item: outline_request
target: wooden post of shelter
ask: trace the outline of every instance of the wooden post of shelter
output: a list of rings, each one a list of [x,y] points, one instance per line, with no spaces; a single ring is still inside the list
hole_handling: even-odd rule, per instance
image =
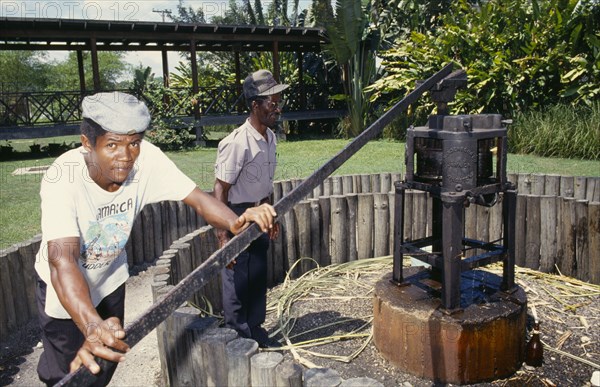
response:
[[[91,57],[92,63],[93,81],[94,87],[94,91],[97,92],[101,89],[99,72],[98,57],[96,42],[96,38],[92,37],[90,40]]]
[[[196,40],[192,39],[190,42],[190,53],[192,76],[192,91],[195,98],[199,92],[198,77],[198,73],[196,51]],[[203,135],[203,128],[198,123],[200,116],[199,103],[197,102],[193,104],[194,125],[196,140],[196,144],[199,145],[204,141],[202,139]]]
[[[161,51],[162,62],[163,82],[163,86],[166,88],[170,87],[169,86],[169,77],[168,62],[168,58],[167,51],[164,47]]]
[[[236,87],[236,92],[237,96],[241,96],[238,103],[237,109],[238,113],[242,113],[244,109],[245,102],[245,98],[241,95],[243,91],[241,81],[241,73],[240,56],[240,52],[237,46],[234,52],[236,79],[235,77]]]
[[[78,70],[80,85],[80,92],[82,97],[82,99],[85,94],[86,89],[85,82],[85,76],[83,58],[83,54],[81,50],[77,50],[76,53],[77,58]]]
[[[273,44],[273,75],[276,81],[280,83],[280,67],[279,58],[278,41],[274,41]]]
[[[298,91],[300,95],[300,109],[302,110],[306,110],[307,106],[306,93],[303,80],[303,53],[300,51],[297,52],[298,58],[298,62],[297,62],[299,78],[298,79],[298,85],[299,89]]]

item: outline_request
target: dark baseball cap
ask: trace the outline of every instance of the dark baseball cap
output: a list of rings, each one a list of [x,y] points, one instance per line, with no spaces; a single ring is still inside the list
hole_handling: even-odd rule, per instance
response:
[[[277,94],[288,88],[289,84],[278,84],[270,71],[262,69],[252,73],[244,80],[243,89],[245,98],[248,99],[259,96],[267,96]]]

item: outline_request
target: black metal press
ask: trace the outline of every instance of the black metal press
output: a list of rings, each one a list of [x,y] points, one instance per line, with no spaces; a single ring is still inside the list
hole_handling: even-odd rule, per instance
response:
[[[430,91],[432,99],[437,105],[437,114],[429,116],[428,127],[411,127],[407,130],[406,149],[406,169],[404,181],[395,182],[395,232],[394,261],[392,281],[400,285],[404,282],[402,261],[404,255],[410,255],[431,265],[431,278],[441,282],[441,303],[448,312],[460,309],[461,273],[499,261],[503,261],[502,291],[509,292],[514,289],[514,256],[516,192],[514,185],[507,181],[507,123],[499,114],[449,115],[448,104],[453,100],[458,89],[467,86],[466,72],[460,70],[436,84]],[[464,210],[471,205],[489,206],[502,205],[503,235],[500,240],[488,242],[466,238],[464,231]],[[428,192],[432,199],[432,220],[431,235],[417,240],[404,239],[405,190],[418,190]],[[466,258],[465,249],[475,249],[479,254]],[[431,251],[424,250],[431,245]]]

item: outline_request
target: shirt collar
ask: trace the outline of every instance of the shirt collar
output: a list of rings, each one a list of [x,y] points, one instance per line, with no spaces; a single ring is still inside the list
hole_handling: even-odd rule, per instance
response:
[[[258,130],[253,127],[248,118],[247,120],[246,118],[245,124],[248,129],[248,130],[256,141],[265,141],[265,139],[258,131]],[[268,141],[266,142],[269,144],[273,142],[274,138],[274,134],[270,128],[267,128],[266,132]]]

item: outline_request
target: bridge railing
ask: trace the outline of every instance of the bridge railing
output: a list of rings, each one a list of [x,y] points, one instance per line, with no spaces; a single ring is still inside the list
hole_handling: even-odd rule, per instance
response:
[[[42,92],[35,91],[31,92],[0,92],[0,127],[25,127],[44,126],[64,124],[73,124],[81,121],[80,103],[85,95],[78,91],[62,91]],[[242,97],[239,87],[205,87],[201,88],[195,96],[190,88],[171,88],[160,91],[152,91],[141,96],[146,101],[153,112],[162,109],[161,113],[170,117],[186,117],[193,116],[194,103],[198,105],[198,112],[202,116],[238,114],[246,111],[245,102]],[[285,111],[314,110],[323,110],[336,108],[328,97],[327,90],[321,87],[307,86],[292,86],[286,93],[285,97],[288,101]],[[149,93],[159,93],[153,95]]]

